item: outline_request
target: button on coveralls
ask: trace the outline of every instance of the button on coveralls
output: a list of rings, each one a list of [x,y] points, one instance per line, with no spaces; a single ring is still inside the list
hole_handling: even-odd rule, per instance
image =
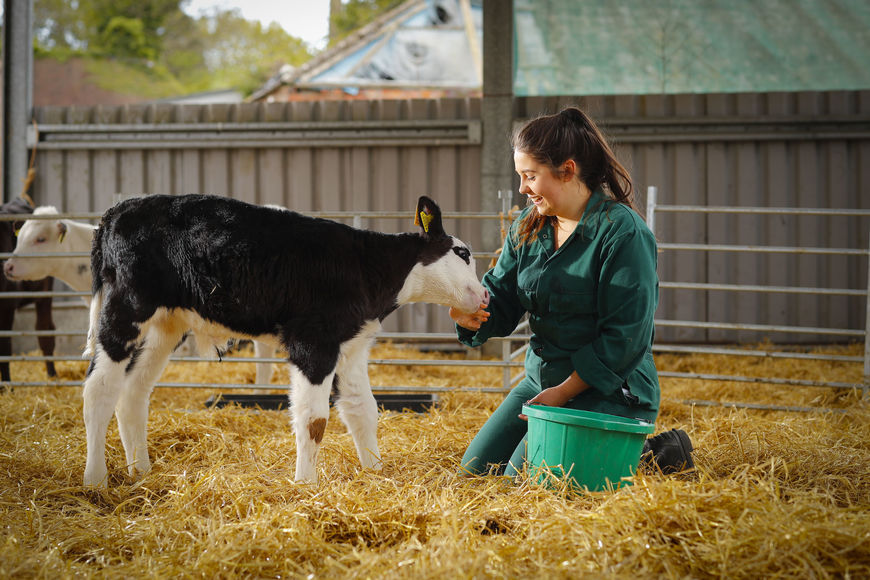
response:
[[[553,226],[548,222],[534,240],[517,248],[516,226],[533,208],[527,208],[512,225],[496,265],[481,280],[490,293],[489,318],[476,332],[457,326],[459,341],[471,347],[479,346],[493,336],[508,336],[527,312],[532,335],[525,359],[526,376],[509,394],[477,434],[462,459],[462,466],[471,473],[486,473],[492,463],[511,476],[523,467],[527,423],[518,417],[523,404],[546,388],[561,384],[574,370],[591,387],[566,403],[566,407],[654,421],[658,413],[660,390],[651,348],[654,338],[654,314],[658,302],[657,253],[655,237],[637,213],[596,190],[591,196],[578,227],[557,251]]]

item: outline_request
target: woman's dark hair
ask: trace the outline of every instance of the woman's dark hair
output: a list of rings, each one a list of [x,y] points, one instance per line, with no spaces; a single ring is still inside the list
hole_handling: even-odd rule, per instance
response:
[[[549,166],[555,175],[566,161],[573,160],[578,166],[580,179],[591,192],[601,188],[615,201],[626,205],[635,210],[632,182],[629,173],[617,159],[598,127],[583,111],[575,107],[567,107],[558,114],[541,116],[528,122],[512,136],[512,149],[529,155],[539,163]],[[533,211],[518,225],[519,245],[534,240],[548,219]]]

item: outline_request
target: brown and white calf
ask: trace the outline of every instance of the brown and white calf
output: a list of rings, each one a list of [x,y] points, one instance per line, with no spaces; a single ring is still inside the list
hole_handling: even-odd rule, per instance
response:
[[[77,253],[90,252],[96,226],[71,220],[54,218],[48,219],[26,220],[18,231],[17,240],[13,254],[4,264],[4,274],[8,279],[18,281],[40,280],[50,276],[61,280],[74,290],[80,292],[91,291],[92,279],[90,268],[90,258],[86,256],[40,257],[27,257],[20,254]],[[33,216],[55,216],[59,213],[54,206],[41,206],[34,209]],[[90,296],[84,299],[89,305]]]
[[[12,329],[16,310],[29,304],[34,304],[36,312],[36,329],[40,331],[50,331],[55,329],[52,317],[52,297],[35,298],[25,297],[0,299],[0,331],[8,331]],[[32,281],[17,281],[0,276],[0,292],[44,292],[52,290],[53,280],[44,276]],[[0,253],[11,253],[16,245],[15,233],[21,222],[0,221]],[[33,207],[25,199],[17,198],[0,206],[0,214],[20,215],[22,220],[33,211]],[[45,356],[53,356],[56,343],[55,336],[39,336],[37,340],[41,350]],[[10,356],[12,351],[11,336],[0,337],[0,356]],[[0,380],[7,382],[11,380],[8,362],[0,362]],[[46,369],[48,376],[56,377],[54,362],[47,360]]]
[[[6,261],[3,268],[6,278],[15,281],[36,281],[50,276],[61,280],[76,292],[91,292],[92,286],[90,256],[32,257],[27,254],[49,254],[64,253],[77,254],[91,251],[96,226],[82,222],[57,218],[28,220],[19,229],[13,256]],[[256,384],[271,384],[274,369],[270,362],[256,363]],[[256,358],[272,358],[275,354],[274,347],[255,341],[254,346]],[[39,206],[32,211],[34,216],[51,216],[60,215],[54,206]],[[84,301],[90,304],[90,295]]]
[[[353,228],[344,224],[215,196],[151,196],[127,200],[106,211],[96,235],[92,252],[93,291],[88,353],[93,357],[83,392],[87,438],[86,485],[107,485],[105,451],[107,426],[115,412],[130,474],[134,476],[150,470],[146,433],[149,395],[173,347],[186,331],[192,330],[201,344],[223,345],[231,335],[267,341],[286,350],[291,368],[290,408],[296,440],[296,481],[316,482],[316,460],[327,423],[331,389],[338,389],[336,406],[353,439],[363,468],[379,468],[381,459],[376,437],[377,405],[370,386],[367,367],[369,352],[384,318],[404,303],[425,302],[451,306],[470,312],[488,300],[467,245],[444,232],[438,205],[422,196],[415,212],[423,232],[392,235]]]

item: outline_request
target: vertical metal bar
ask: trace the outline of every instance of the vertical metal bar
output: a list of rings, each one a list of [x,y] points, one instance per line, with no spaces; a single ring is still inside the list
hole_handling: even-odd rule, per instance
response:
[[[511,385],[510,368],[508,364],[511,360],[511,341],[506,340],[502,342],[502,360],[504,363],[502,370],[502,385],[506,393],[511,389]],[[511,208],[512,190],[498,190],[498,197],[501,201],[501,209],[502,215],[501,220],[507,220]],[[505,240],[501,240],[502,244]]]
[[[3,127],[2,158],[3,162],[2,199],[8,202],[21,194],[27,179],[28,161],[27,137],[28,127],[32,113],[32,65],[33,57],[32,34],[33,11],[32,0],[4,0],[3,53],[2,123]]]
[[[501,211],[503,215],[503,219],[507,219],[509,215],[511,208],[512,194],[512,190],[498,190],[498,199],[501,200]]]
[[[646,224],[655,235],[655,210],[657,202],[657,186],[649,186],[647,190],[646,219]]]
[[[862,394],[862,398],[865,402],[870,400],[870,251],[868,251],[868,281],[866,301],[865,341],[864,358]],[[868,244],[868,250],[870,250],[870,244]]]
[[[505,339],[502,343],[502,360],[504,363],[502,370],[502,386],[506,394],[511,388],[510,366],[507,365],[511,360],[510,356],[511,354],[511,341]]]
[[[514,115],[514,94],[513,90],[514,68],[514,2],[510,0],[490,0],[483,3],[483,92],[481,100],[480,118],[482,127],[482,139],[480,151],[480,175],[481,211],[496,212],[498,200],[492,194],[500,189],[512,189],[514,176],[513,158],[509,140],[504,137],[511,134]],[[483,222],[481,232],[481,240],[484,248],[496,247],[499,236],[498,224]]]

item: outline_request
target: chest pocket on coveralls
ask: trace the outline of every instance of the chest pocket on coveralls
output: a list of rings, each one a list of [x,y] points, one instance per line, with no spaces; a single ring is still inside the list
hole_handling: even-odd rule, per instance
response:
[[[596,296],[593,292],[577,293],[556,291],[551,293],[549,297],[549,314],[556,324],[554,330],[554,338],[561,348],[572,350],[590,342],[594,339],[596,330],[597,310]]]
[[[534,313],[537,312],[537,301],[535,298],[535,290],[519,287],[517,291],[518,298],[521,305],[526,311]]]
[[[563,292],[555,291],[550,295],[549,304],[549,312],[557,314],[582,315],[594,315],[597,311],[597,307],[595,294],[591,292],[576,293],[572,292]]]

